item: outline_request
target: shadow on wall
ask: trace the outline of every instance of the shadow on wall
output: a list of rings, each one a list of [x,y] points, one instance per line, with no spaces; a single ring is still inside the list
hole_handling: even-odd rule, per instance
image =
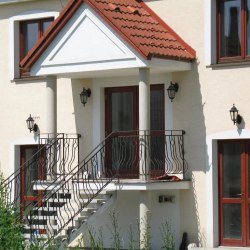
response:
[[[81,91],[82,93],[83,87],[92,89],[92,85],[90,80],[84,79],[72,79],[71,81],[72,89],[73,103],[75,119],[76,132],[80,134],[81,136],[79,143],[80,155],[79,153],[80,158],[79,159],[80,161],[84,159],[85,155],[91,151],[93,147],[92,146],[92,133],[92,100],[92,96],[89,97],[85,106],[81,103],[80,96]]]
[[[205,246],[206,244],[205,230],[206,222],[206,201],[204,196],[206,164],[206,132],[204,112],[203,110],[205,103],[202,102],[201,85],[198,70],[198,61],[194,62],[192,71],[188,72],[175,73],[173,76],[173,80],[179,83],[180,88],[173,103],[174,121],[174,129],[183,129],[186,131],[185,140],[185,156],[188,163],[188,170],[185,177],[191,179],[193,185],[191,189],[181,191],[181,226],[182,232],[188,232],[188,243],[195,243],[200,246]]]

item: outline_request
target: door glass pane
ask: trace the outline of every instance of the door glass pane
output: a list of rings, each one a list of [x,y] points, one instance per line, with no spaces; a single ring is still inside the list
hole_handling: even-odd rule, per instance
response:
[[[241,198],[241,161],[242,145],[238,143],[228,143],[223,145],[223,197],[226,198]]]
[[[220,43],[221,51],[221,57],[229,57],[240,56],[241,54],[241,0],[222,0],[224,1],[220,1],[220,14],[221,16],[220,21],[221,19],[220,28],[220,37],[221,45]]]
[[[25,149],[24,155],[24,159],[26,163],[23,167],[24,167],[25,171],[25,195],[28,196],[35,196],[37,193],[37,191],[33,190],[33,182],[34,180],[38,180],[38,161],[33,159],[29,161],[30,158],[35,154],[36,150],[31,148],[29,149]]]
[[[126,131],[133,130],[133,93],[131,92],[120,92],[118,93],[112,93],[112,131]]]
[[[23,56],[25,57],[29,51],[33,48],[38,39],[39,29],[38,23],[27,23],[27,24],[23,26]]]
[[[150,120],[151,124],[150,125],[152,130],[164,130],[164,107],[164,98],[163,91],[161,90],[151,90],[150,93]]]
[[[247,13],[246,22],[247,22],[246,24],[247,32],[246,30],[246,34],[247,38],[246,36],[247,42],[246,40],[247,46],[247,55],[250,55],[250,19],[249,21],[250,17],[250,0],[247,0],[246,5],[246,15]]]
[[[225,204],[223,205],[224,225],[224,238],[237,239],[241,239],[242,237],[242,221],[241,208],[241,204]]]
[[[150,138],[151,148],[151,158],[150,156],[151,164],[151,170],[155,172],[151,175],[158,175],[162,174],[165,168],[165,135],[163,131],[165,129],[164,126],[164,88],[160,89],[151,89],[150,94],[150,125],[152,130],[155,131],[162,131],[162,133],[153,134],[152,133]]]

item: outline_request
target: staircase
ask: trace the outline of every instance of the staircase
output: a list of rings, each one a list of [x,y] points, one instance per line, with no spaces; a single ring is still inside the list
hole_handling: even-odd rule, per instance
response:
[[[43,202],[40,207],[33,207],[26,219],[25,228],[25,238],[27,239],[38,240],[46,242],[52,234],[57,236],[54,239],[57,248],[63,249],[74,242],[80,235],[83,230],[88,229],[87,222],[93,218],[98,214],[102,213],[108,209],[116,199],[116,194],[115,190],[98,190],[92,187],[93,193],[96,193],[95,197],[90,200],[90,194],[83,189],[83,185],[83,183],[75,182],[73,185],[82,186],[79,190],[79,203],[76,201],[74,193],[75,188],[74,187],[66,192],[59,192],[49,195],[49,198]],[[72,216],[72,220],[60,230],[64,221],[68,220]],[[73,215],[79,207],[83,210],[73,217]],[[38,187],[46,187],[46,183],[39,183]],[[89,186],[94,186],[94,182],[89,181]],[[37,188],[35,184],[33,188]]]
[[[20,210],[20,219],[25,223],[25,238],[31,241],[40,241],[44,249],[49,244],[57,245],[56,249],[63,249],[73,242],[87,227],[87,222],[94,220],[96,214],[101,213],[107,209],[116,199],[116,190],[107,190],[108,183],[119,182],[120,176],[127,178],[139,178],[139,173],[144,176],[148,165],[151,164],[151,172],[159,175],[163,173],[180,175],[184,176],[187,166],[184,156],[184,131],[180,130],[170,131],[141,131],[117,132],[111,134],[87,155],[83,161],[79,162],[78,157],[78,146],[79,134],[75,139],[59,133],[56,138],[46,138],[40,140],[41,144],[38,152],[7,179],[3,183],[8,192],[6,199],[7,203]],[[35,179],[28,180],[26,186],[22,189],[22,181],[24,172],[28,172],[38,168]],[[33,200],[24,203],[23,198],[28,189],[37,195]]]

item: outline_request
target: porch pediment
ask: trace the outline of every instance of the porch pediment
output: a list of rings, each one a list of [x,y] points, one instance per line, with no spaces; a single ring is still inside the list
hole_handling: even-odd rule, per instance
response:
[[[167,61],[167,67],[172,60],[173,64],[170,68],[163,69],[166,71],[172,71],[188,68],[195,58],[196,54],[194,50],[186,43],[143,2],[139,2],[135,0],[127,0],[126,2],[114,0],[105,1],[83,0],[70,0],[68,4],[43,37],[39,40],[35,46],[20,63],[21,68],[31,71],[31,75],[63,75],[82,74],[112,70],[122,70],[133,69],[142,67],[159,68],[157,63],[152,63],[152,59],[157,60],[163,60]]]
[[[58,74],[73,73],[82,72],[115,69],[141,67],[145,67],[146,65],[143,59],[133,51],[120,39],[110,27],[101,21],[99,17],[95,13],[88,5],[83,4],[64,28],[60,32],[44,53],[42,57],[37,61],[31,69],[31,75]]]

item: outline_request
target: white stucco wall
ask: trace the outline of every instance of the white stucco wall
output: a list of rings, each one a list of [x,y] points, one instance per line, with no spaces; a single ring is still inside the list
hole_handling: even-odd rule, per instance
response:
[[[30,2],[7,5],[1,5],[0,10],[0,26],[1,34],[5,34],[0,36],[0,52],[1,56],[0,65],[0,73],[1,77],[0,82],[1,95],[0,106],[2,111],[0,129],[0,143],[1,147],[0,154],[0,169],[4,172],[5,176],[9,175],[13,168],[13,145],[18,144],[26,144],[28,141],[31,145],[37,143],[37,138],[35,138],[34,134],[29,132],[26,126],[26,120],[31,113],[33,117],[37,117],[36,121],[39,126],[40,131],[43,132],[46,124],[45,111],[45,84],[44,80],[30,81],[13,81],[9,74],[11,66],[14,63],[10,61],[11,53],[13,58],[14,56],[12,49],[13,42],[10,37],[14,38],[11,33],[10,26],[14,16],[21,16],[25,13],[32,13],[36,10],[39,12],[50,12],[57,13],[62,10],[63,5],[65,5],[66,1],[62,1],[62,5],[57,1],[37,1],[31,4]]]
[[[170,215],[178,219],[178,225],[174,229],[178,232],[177,243],[179,243],[181,235],[185,230],[188,234],[189,241],[203,245],[218,246],[218,234],[215,226],[218,221],[216,214],[217,207],[216,200],[210,203],[211,197],[217,196],[216,189],[217,181],[213,174],[218,166],[211,163],[211,158],[216,163],[216,140],[226,138],[249,138],[249,124],[250,120],[249,105],[250,87],[249,82],[250,76],[249,65],[239,65],[219,67],[209,67],[214,61],[213,53],[215,48],[213,42],[214,14],[209,11],[214,8],[214,0],[189,0],[170,0],[150,1],[146,3],[189,44],[197,51],[197,61],[193,63],[193,71],[171,74],[161,74],[151,76],[151,83],[165,83],[167,88],[170,80],[178,82],[180,87],[172,104],[166,97],[166,129],[182,129],[186,130],[185,141],[185,153],[189,168],[187,176],[193,179],[193,186],[191,190],[180,191],[178,204],[155,204],[154,211],[165,214],[165,210],[170,211]],[[0,56],[0,85],[1,93],[0,104],[1,112],[0,135],[0,167],[4,172],[6,176],[13,170],[14,154],[16,146],[28,143],[33,144],[37,142],[33,134],[28,131],[25,121],[31,113],[36,118],[41,132],[45,132],[46,125],[45,80],[11,81],[9,72],[10,66],[9,18],[34,10],[58,12],[62,9],[60,1],[52,0],[42,0],[44,1],[25,2],[9,5],[0,5],[0,26],[1,34],[6,34],[0,36]],[[104,138],[104,88],[114,86],[138,85],[138,76],[126,76],[109,77],[82,79],[70,79],[62,78],[58,79],[58,132],[75,133],[81,133],[80,145],[82,149],[82,156],[87,153]],[[229,110],[233,104],[239,109],[244,121],[241,127],[240,134],[230,119]],[[79,95],[83,87],[91,87],[92,94],[86,106],[82,106],[79,99]],[[127,198],[125,193],[118,197],[117,207],[126,213],[123,201]],[[137,196],[134,192],[131,198],[135,207]],[[136,218],[137,209],[132,220]],[[230,135],[225,131],[232,131]],[[61,3],[65,6],[66,0]],[[212,215],[213,221],[209,219]],[[158,220],[157,215],[154,220]],[[104,218],[103,225],[106,223]]]
[[[189,166],[189,177],[193,179],[193,189],[189,191],[183,191],[181,195],[182,207],[186,206],[181,211],[182,230],[189,232],[189,240],[204,245],[211,247],[218,246],[219,242],[218,223],[218,203],[210,201],[212,197],[217,197],[218,193],[217,189],[218,182],[216,178],[212,178],[210,171],[217,172],[217,164],[211,164],[208,158],[213,157],[213,163],[217,162],[217,158],[216,145],[212,152],[206,145],[206,138],[210,138],[214,135],[220,134],[222,139],[246,139],[250,138],[247,132],[249,128],[250,116],[248,110],[250,89],[248,81],[250,76],[249,65],[238,64],[234,65],[211,67],[211,64],[216,64],[216,0],[206,0],[202,1],[194,0],[189,1],[177,0],[163,0],[161,1],[146,1],[149,6],[165,21],[190,45],[196,50],[198,60],[194,63],[192,72],[177,73],[173,75],[173,79],[180,83],[180,89],[173,105],[174,121],[174,129],[182,128],[187,132],[185,138],[185,148],[186,156]],[[239,112],[243,117],[243,123],[238,127],[234,125],[230,118],[229,111],[234,103],[239,110]],[[214,139],[214,145],[218,144]],[[213,220],[207,219],[213,216]],[[231,130],[231,135],[227,132]]]
[[[104,243],[105,247],[111,247],[113,242],[112,237],[112,220],[110,215],[114,213],[116,214],[117,218],[118,229],[120,233],[122,245],[123,248],[128,249],[129,247],[129,229],[131,224],[133,235],[133,237],[137,242],[138,247],[138,229],[139,207],[139,191],[118,191],[116,202],[107,210],[103,213],[98,215],[95,219],[96,223],[92,223],[87,227],[95,233],[96,240],[97,239],[101,230],[103,234]],[[180,214],[179,191],[171,190],[167,191],[151,191],[151,202],[152,212],[150,216],[151,224],[150,236],[152,239],[152,249],[155,250],[161,249],[163,245],[162,237],[161,233],[162,225],[164,222],[168,221],[171,227],[174,237],[176,249],[178,248],[182,237],[179,233],[180,229]],[[159,195],[169,195],[174,197],[174,202],[172,203],[167,202],[163,203],[158,202]],[[83,232],[83,236],[85,244],[89,242],[89,238],[88,233]]]

